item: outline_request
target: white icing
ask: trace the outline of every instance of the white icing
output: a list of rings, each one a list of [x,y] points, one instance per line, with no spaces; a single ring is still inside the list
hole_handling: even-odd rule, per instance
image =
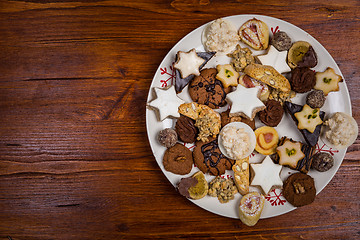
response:
[[[260,186],[263,190],[265,194],[268,194],[270,190],[273,186],[282,186],[283,184],[282,180],[280,178],[280,172],[282,168],[282,166],[278,164],[275,164],[269,156],[267,156],[263,161],[262,163],[258,164],[250,164],[255,173],[255,175],[251,183],[251,185],[253,185]]]
[[[287,51],[283,51],[279,52],[274,46],[270,45],[269,50],[266,55],[259,55],[257,56],[263,65],[267,65],[271,66],[277,71],[280,73],[284,73],[292,71],[291,70],[286,61],[287,57]]]
[[[200,74],[199,68],[205,61],[206,60],[202,58],[197,55],[195,49],[193,49],[188,52],[184,52],[180,51],[178,53],[178,61],[174,64],[174,68],[178,69],[180,71],[182,78],[185,78],[192,74],[199,76]]]
[[[160,118],[161,121],[170,116],[178,118],[180,115],[178,111],[178,107],[185,102],[176,95],[175,88],[176,87],[172,86],[168,89],[155,88],[154,87],[157,98],[154,100],[148,103],[149,106],[156,108],[159,110]]]
[[[265,106],[261,100],[256,96],[258,96],[259,88],[257,87],[250,88],[246,88],[242,85],[238,85],[236,91],[227,94],[226,99],[231,105],[230,114],[232,114],[241,112],[243,113],[251,119],[252,119],[252,115],[254,110],[260,107],[264,107]]]

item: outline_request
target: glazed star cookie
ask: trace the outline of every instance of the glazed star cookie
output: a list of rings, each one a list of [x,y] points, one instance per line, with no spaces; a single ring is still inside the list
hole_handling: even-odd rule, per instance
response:
[[[157,87],[154,88],[157,98],[148,103],[149,108],[150,107],[158,110],[160,119],[162,122],[165,118],[169,117],[173,117],[177,118],[181,116],[180,115],[178,111],[178,107],[182,104],[186,102],[184,101],[178,97],[177,97],[174,86],[169,87],[171,88],[166,89],[156,88]]]
[[[310,170],[312,162],[313,156],[315,153],[315,148],[301,142],[295,141],[290,138],[282,137],[280,140],[276,149],[276,154],[272,155],[273,161],[282,165],[301,172],[306,173]]]
[[[196,75],[192,74],[184,78],[181,77],[181,74],[179,70],[175,69],[175,89],[177,93],[180,93]],[[217,52],[196,52],[196,54],[200,57],[205,60],[203,64],[201,66],[200,64],[199,70],[203,70],[202,69],[207,63],[216,53]],[[178,59],[178,54],[176,57],[176,62]]]
[[[261,111],[261,110],[265,109],[265,105],[262,102],[258,97],[259,92],[259,88],[255,87],[251,88],[246,88],[239,84],[237,87],[236,91],[227,94],[226,99],[229,103],[231,107],[229,115],[232,116],[245,116],[251,120],[253,120],[257,112]]]
[[[310,107],[305,107],[305,114],[297,114],[300,120],[302,117],[302,124],[300,125],[302,129],[299,129],[308,145],[313,146],[315,146],[318,141],[320,134],[322,123],[318,124],[320,122],[318,118],[319,117],[321,121],[323,121],[325,116],[325,112],[318,110],[320,109],[315,109],[311,110]],[[297,125],[299,124],[298,120],[295,116],[296,113],[301,112],[304,108],[304,106],[288,102],[287,101],[284,103],[285,107]],[[307,130],[310,129],[311,131]],[[315,125],[315,130],[314,128]]]
[[[192,74],[196,75],[196,76],[200,75],[199,67],[205,62],[205,60],[197,55],[195,49],[191,49],[191,50],[187,52],[179,51],[177,56],[177,60],[174,64],[173,66],[180,71],[182,79],[183,78],[185,78]]]
[[[316,79],[316,83],[314,87],[314,88],[318,90],[322,90],[326,97],[329,93],[330,92],[335,91],[339,91],[339,82],[342,82],[343,80],[341,76],[335,73],[334,69],[333,69],[329,67],[323,72],[317,72],[315,75]]]
[[[250,185],[255,186],[260,186],[263,191],[267,195],[274,186],[278,187],[283,185],[283,183],[279,176],[282,168],[282,166],[278,164],[275,164],[269,156],[266,156],[262,163],[258,164],[250,164],[251,167],[254,172],[255,175]]]
[[[238,85],[238,81],[239,73],[229,64],[225,64],[223,65],[217,65],[216,68],[218,72],[216,76],[216,79],[220,80],[225,88],[227,88],[231,86],[236,86]]]
[[[315,130],[317,126],[323,123],[323,122],[319,115],[320,111],[319,108],[315,108],[315,109],[312,108],[306,104],[305,104],[300,112],[296,112],[294,115],[297,120],[299,129],[305,129],[309,131],[310,133],[314,133]]]
[[[291,70],[286,61],[287,55],[287,51],[278,51],[274,46],[270,45],[268,52],[264,55],[258,55],[257,57],[261,62],[263,65],[267,65],[271,66],[280,73],[284,73],[292,71]]]

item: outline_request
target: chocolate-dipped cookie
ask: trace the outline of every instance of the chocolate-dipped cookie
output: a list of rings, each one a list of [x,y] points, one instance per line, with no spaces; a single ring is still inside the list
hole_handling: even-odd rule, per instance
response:
[[[208,142],[197,141],[193,152],[193,156],[195,165],[204,173],[209,173],[216,176],[224,174],[226,170],[230,170],[235,161],[227,158],[221,152],[218,145],[216,138],[209,138]]]
[[[222,82],[216,79],[217,71],[214,67],[209,69],[203,69],[200,73],[200,75],[194,78],[189,85],[188,89],[191,99],[197,103],[206,105],[214,109],[224,106],[226,103],[225,99],[226,95],[230,90],[230,88],[224,88]]]

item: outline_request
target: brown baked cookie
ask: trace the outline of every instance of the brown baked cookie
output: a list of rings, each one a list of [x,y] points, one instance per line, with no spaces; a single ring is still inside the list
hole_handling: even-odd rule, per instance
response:
[[[165,170],[166,170],[175,174],[184,175],[190,173],[191,169],[192,169],[193,161],[192,152],[187,148],[183,145],[182,145],[178,143],[172,147],[168,148],[165,152],[163,159],[163,163]]]
[[[230,109],[227,110],[227,111],[220,113],[221,117],[221,127],[223,127],[227,124],[231,122],[241,122],[245,123],[250,126],[254,131],[255,129],[255,120],[251,120],[247,118],[245,118],[238,116],[230,117],[229,115]]]
[[[292,90],[298,93],[304,93],[309,91],[315,86],[316,82],[315,72],[310,69],[311,68],[303,67],[295,67],[291,72],[291,77],[290,81],[291,87]]]
[[[198,129],[195,126],[195,120],[192,119],[183,115],[181,115],[179,119],[177,121],[175,127],[176,132],[180,140],[184,142],[185,143],[191,143],[195,142],[198,133]]]
[[[263,110],[258,113],[259,118],[261,121],[263,123],[268,126],[273,127],[277,126],[280,122],[283,116],[284,110],[280,102],[279,102],[275,100],[268,100],[268,101],[264,103],[266,107],[267,108]]]
[[[222,82],[216,79],[217,71],[214,67],[209,69],[203,69],[200,73],[200,75],[194,78],[189,85],[189,93],[192,100],[200,104],[208,105],[211,108],[216,109],[225,105],[227,100],[225,100],[226,94],[230,91],[230,87],[228,88],[224,88]]]
[[[289,176],[284,183],[283,188],[283,195],[287,201],[291,204],[296,207],[300,207],[312,203],[314,200],[316,195],[316,191],[314,183],[314,179],[310,176],[306,174],[302,173],[296,173]]]
[[[195,165],[204,173],[208,172],[212,175],[218,176],[224,174],[226,170],[230,170],[235,161],[227,158],[222,154],[219,148],[216,138],[209,138],[208,142],[197,141],[193,152],[193,156]]]

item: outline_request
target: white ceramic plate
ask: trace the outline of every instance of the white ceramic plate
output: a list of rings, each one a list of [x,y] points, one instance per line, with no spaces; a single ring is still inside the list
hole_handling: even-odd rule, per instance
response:
[[[293,42],[301,40],[309,42],[311,44],[318,56],[318,63],[314,70],[322,72],[328,67],[333,68],[337,74],[342,75],[339,68],[334,60],[324,47],[320,43],[307,33],[301,29],[289,23],[282,20],[266,16],[258,15],[237,15],[224,18],[232,23],[237,29],[245,22],[250,19],[255,17],[265,22],[271,31],[270,35],[278,30],[285,31],[291,38]],[[198,51],[205,51],[201,41],[201,36],[206,24],[190,32],[174,46],[164,58],[156,72],[149,90],[147,102],[154,100],[153,91],[153,87],[165,87],[174,84],[175,78],[175,72],[172,66],[177,52],[180,51],[188,51],[194,48]],[[188,175],[176,175],[165,170],[162,163],[162,159],[166,148],[159,144],[156,138],[159,131],[166,128],[175,126],[175,120],[167,119],[161,122],[157,118],[154,110],[146,109],[146,121],[148,137],[155,158],[159,166],[172,185],[175,187],[182,177],[190,176],[200,170],[195,166]],[[317,145],[317,151],[321,151],[330,152],[334,157],[334,167],[328,171],[321,173],[312,169],[308,174],[314,178],[317,194],[326,186],[333,177],[341,164],[347,149],[336,150],[329,147],[320,140]],[[209,211],[222,216],[233,218],[239,218],[238,211],[238,206],[241,198],[241,194],[236,194],[236,198],[222,205],[215,197],[207,196],[199,200],[189,200],[193,203]],[[328,114],[336,112],[344,112],[351,115],[351,103],[347,87],[345,81],[340,84],[340,91],[336,92],[331,92],[327,97],[325,104],[321,109]],[[266,198],[265,205],[262,213],[261,218],[267,218],[283,214],[295,209],[282,195],[281,190],[277,189],[270,192]],[[303,137],[297,129],[295,124],[288,114],[285,114],[282,120],[276,128],[280,137],[287,136],[299,141],[304,141]],[[229,63],[230,59],[225,56],[216,56],[210,60],[204,68],[214,67],[218,64],[222,64]],[[250,163],[254,163],[261,162],[265,156],[259,154],[253,153],[250,158]],[[281,177],[284,181],[294,171],[284,166],[281,172]],[[298,104],[305,105],[305,94],[298,94],[292,101]],[[192,102],[186,87],[178,96],[187,102]],[[233,176],[232,171],[227,171],[222,177],[228,178]],[[264,51],[253,51],[254,56],[264,53]],[[206,179],[209,181],[215,177],[206,174]],[[256,121],[256,127],[264,126],[261,122]],[[259,191],[259,189],[251,186],[251,190]],[[246,47],[244,43],[240,43],[241,47]],[[192,148],[192,144],[187,144],[187,147]]]

